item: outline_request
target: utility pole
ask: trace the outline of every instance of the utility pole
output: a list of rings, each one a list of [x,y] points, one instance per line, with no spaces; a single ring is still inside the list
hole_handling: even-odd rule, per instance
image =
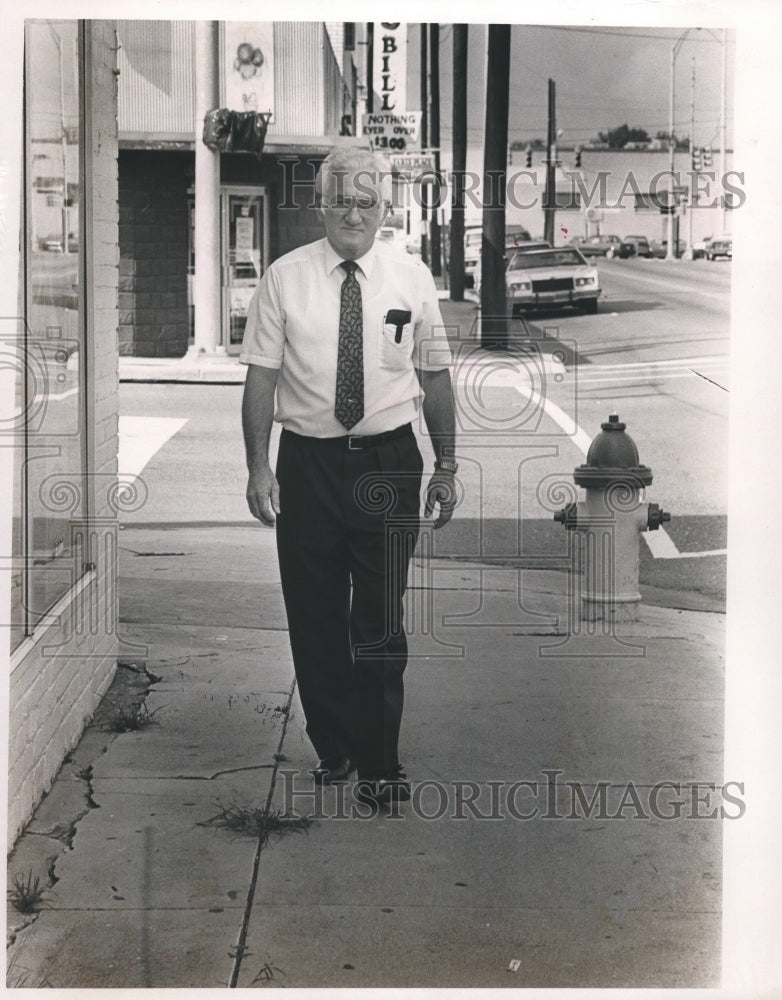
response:
[[[505,286],[505,194],[507,170],[510,52],[511,28],[509,24],[490,24],[488,30],[488,45],[484,156],[483,201],[483,225],[481,267],[481,346],[502,348],[507,346],[507,312]]]
[[[421,121],[421,149],[424,154],[428,147],[428,70],[427,65],[428,59],[427,48],[428,50],[427,23],[420,23],[420,65]],[[421,196],[422,203],[421,210],[421,256],[424,263],[429,264],[427,225],[428,225],[428,216],[425,197],[422,191]]]
[[[372,114],[374,104],[373,99],[374,91],[373,86],[374,68],[374,22],[368,22],[366,27],[367,29],[367,50],[366,73],[367,92],[366,107],[367,113]]]
[[[463,302],[465,281],[464,268],[464,193],[466,166],[467,128],[467,78],[468,24],[453,24],[453,90],[452,113],[452,137],[453,179],[450,238],[450,297],[452,301]]]
[[[438,177],[440,172],[440,106],[439,83],[439,23],[433,23],[430,27],[430,85],[431,107],[431,146],[434,150],[435,172]],[[431,225],[431,268],[433,276],[440,276],[442,272],[441,235],[438,216],[440,211],[439,207],[433,207]],[[433,187],[440,195],[440,187],[439,182]]]
[[[544,239],[553,246],[555,229],[556,181],[557,140],[556,125],[556,106],[555,81],[548,79],[548,125],[546,181],[544,199]]]
[[[722,31],[722,62],[720,120],[719,126],[720,138],[720,185],[723,186],[726,170],[726,137],[727,123],[726,106],[727,84],[727,50],[728,40],[726,27]],[[721,197],[721,216],[722,222],[721,229],[722,233],[727,233],[727,208],[724,192]]]
[[[688,260],[692,259],[693,253],[692,249],[693,235],[693,216],[695,181],[694,171],[692,170],[694,145],[696,81],[696,67],[695,58],[693,55],[692,60],[691,94],[690,115],[689,154],[690,164],[690,184],[687,227],[687,240],[684,258]],[[678,247],[674,245],[674,255],[678,257]]]

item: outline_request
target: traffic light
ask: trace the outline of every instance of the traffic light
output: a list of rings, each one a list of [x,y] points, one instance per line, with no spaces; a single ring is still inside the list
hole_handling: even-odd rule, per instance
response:
[[[581,169],[581,164],[582,150],[581,146],[575,146],[575,154],[574,165],[576,169]]]
[[[713,163],[713,157],[711,148],[702,148],[702,155],[703,165],[705,169],[711,168]]]
[[[528,145],[526,148],[526,157],[525,161],[527,169],[531,168],[532,164],[532,148]]]
[[[701,171],[703,164],[703,150],[699,147],[693,147],[692,152],[692,171]]]

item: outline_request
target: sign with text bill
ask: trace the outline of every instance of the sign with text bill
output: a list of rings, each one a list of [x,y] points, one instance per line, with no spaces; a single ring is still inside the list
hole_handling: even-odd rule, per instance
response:
[[[419,143],[420,124],[422,116],[420,110],[399,113],[382,112],[363,115],[363,134],[370,140],[373,150],[389,153],[401,153],[418,147]]]
[[[394,22],[374,22],[373,91],[379,95],[381,103],[377,111],[404,111],[406,107],[407,57],[407,24]]]

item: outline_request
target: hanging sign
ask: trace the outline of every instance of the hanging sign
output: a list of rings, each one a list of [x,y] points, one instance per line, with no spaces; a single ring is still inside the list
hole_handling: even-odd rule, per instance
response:
[[[419,154],[411,154],[391,155],[390,159],[391,167],[394,172],[409,178],[417,177],[423,174],[433,173],[435,170],[435,159],[434,154],[425,153]]]
[[[392,113],[372,113],[363,115],[363,133],[370,141],[373,149],[390,153],[401,152],[418,147],[420,124],[422,116],[420,110],[398,114]]]
[[[406,107],[407,47],[407,23],[378,22],[374,23],[373,75],[373,91],[380,96],[381,104],[376,110],[381,112],[396,111],[404,111]]]

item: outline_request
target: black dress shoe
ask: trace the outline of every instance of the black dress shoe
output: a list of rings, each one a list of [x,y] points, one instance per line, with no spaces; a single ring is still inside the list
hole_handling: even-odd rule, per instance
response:
[[[377,806],[381,804],[388,805],[410,800],[410,785],[405,774],[399,766],[391,771],[368,778],[361,778],[355,788],[355,797],[364,804]]]
[[[347,755],[332,755],[321,760],[318,766],[311,771],[316,784],[330,784],[347,781],[349,776],[356,768],[355,762]]]

